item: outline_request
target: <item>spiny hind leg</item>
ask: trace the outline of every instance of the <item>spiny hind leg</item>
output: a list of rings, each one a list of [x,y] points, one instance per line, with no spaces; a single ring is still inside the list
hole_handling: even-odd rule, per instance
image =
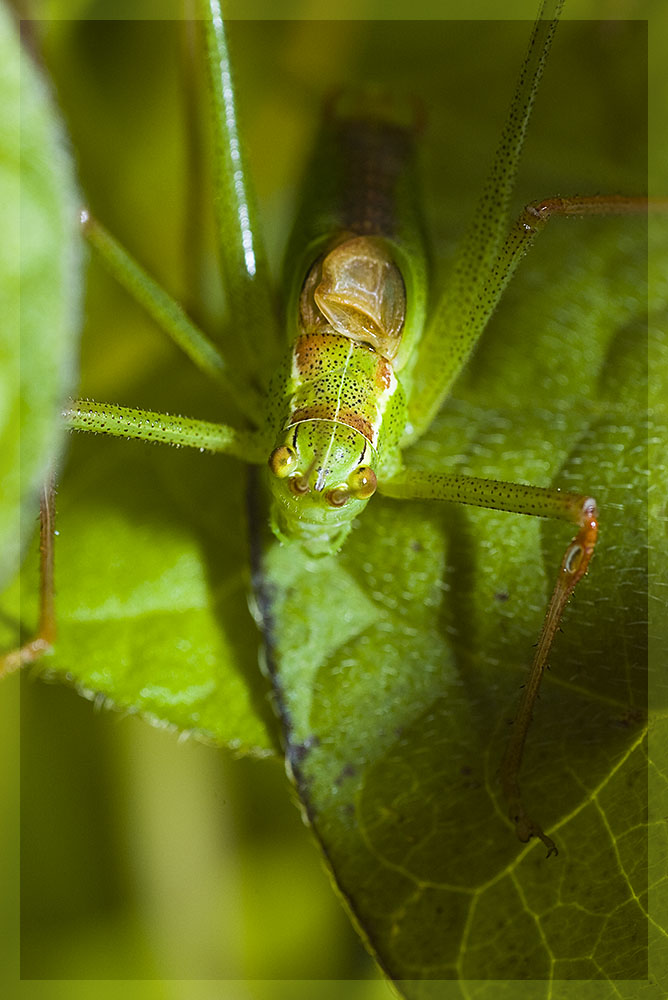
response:
[[[558,852],[556,845],[542,830],[539,824],[529,816],[525,808],[519,783],[519,775],[527,736],[542,677],[547,665],[548,657],[566,605],[578,582],[586,572],[595,546],[598,532],[597,509],[593,499],[583,497],[578,531],[565,551],[546,613],[526,683],[522,692],[500,768],[500,780],[510,819],[514,822],[517,835],[522,842],[526,842],[533,836],[538,836],[548,849],[547,857]]]
[[[512,729],[500,767],[500,785],[519,840],[526,842],[533,836],[538,837],[548,849],[548,856],[559,853],[554,842],[525,808],[519,782],[519,777],[526,740],[548,657],[568,599],[587,570],[596,542],[598,531],[598,515],[595,501],[590,496],[546,488],[482,479],[461,475],[443,475],[408,469],[392,479],[379,484],[379,493],[398,499],[433,499],[467,504],[487,508],[564,520],[576,525],[578,530],[566,549],[557,576],[529,672],[513,722]]]

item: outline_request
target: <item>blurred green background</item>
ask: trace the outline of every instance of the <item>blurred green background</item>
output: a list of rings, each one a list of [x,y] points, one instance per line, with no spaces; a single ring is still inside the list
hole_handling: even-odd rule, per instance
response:
[[[2,935],[11,996],[90,996],[106,989],[141,996],[267,1000],[308,997],[384,998],[391,994],[347,919],[293,800],[280,761],[243,759],[96,707],[66,688],[25,678],[7,681],[2,692],[0,730],[7,741],[2,833],[16,858],[19,793],[16,745],[11,742],[21,686],[21,985],[17,980],[12,936]],[[359,75],[390,79],[397,89],[420,95],[428,111],[423,163],[429,221],[438,254],[444,256],[467,221],[505,114],[529,24],[366,22],[376,14],[355,4],[355,21],[236,23],[231,32],[241,106],[275,274],[323,93]],[[55,0],[35,7],[26,33],[42,53],[70,134],[84,196],[97,215],[211,332],[222,327],[224,309],[210,252],[205,212],[210,181],[189,144],[188,110],[200,84],[187,67],[191,38],[166,5],[132,3],[132,21],[101,19],[122,15],[120,5]],[[631,23],[562,25],[528,141],[516,203],[557,192],[628,190],[637,182],[635,149],[645,141],[643,120],[634,120],[626,81],[644,25]],[[194,376],[182,374],[176,352],[93,262],[81,365],[81,395],[231,420],[231,410]],[[644,17],[660,8],[656,4],[571,2],[571,17]],[[628,144],[606,149],[606,116],[629,120]],[[18,902],[18,868],[3,848],[5,902]],[[573,141],[585,121],[599,121],[601,135],[591,138],[596,154]],[[324,13],[317,3],[303,3],[287,16],[318,19]],[[70,462],[86,462],[90,443],[74,441]],[[581,98],[565,107],[560,84],[567,78]],[[530,16],[534,4],[509,4],[509,17]],[[460,17],[460,8],[439,4],[441,15]],[[611,47],[617,51],[614,74],[606,76]],[[660,28],[655,20],[651,42],[656,45]],[[341,3],[336,17],[351,14]]]

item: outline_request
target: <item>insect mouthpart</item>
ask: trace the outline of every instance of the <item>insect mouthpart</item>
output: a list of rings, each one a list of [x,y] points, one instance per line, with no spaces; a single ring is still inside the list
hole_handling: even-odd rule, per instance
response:
[[[314,491],[319,493],[324,490],[330,470],[321,466],[317,469],[317,477],[313,487]]]
[[[351,496],[350,490],[344,485],[331,489],[326,495],[327,502],[333,507],[341,507],[345,505]]]
[[[272,512],[272,529],[281,542],[297,542],[308,555],[316,557],[331,555],[339,551],[351,530],[351,521],[347,519],[327,523],[313,522],[307,519],[294,519],[282,508],[275,506]],[[333,513],[330,507],[329,513]]]
[[[302,496],[309,492],[309,486],[308,477],[305,475],[294,475],[289,478],[288,484],[290,489],[295,495]]]

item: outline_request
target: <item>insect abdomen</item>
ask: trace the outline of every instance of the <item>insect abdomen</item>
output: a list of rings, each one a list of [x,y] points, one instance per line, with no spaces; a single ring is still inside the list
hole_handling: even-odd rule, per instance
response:
[[[341,227],[359,235],[381,235],[395,238],[400,232],[401,185],[413,153],[413,130],[388,121],[368,116],[337,118],[334,125],[335,139],[341,160],[345,165],[345,172],[341,172],[338,199],[339,216]]]

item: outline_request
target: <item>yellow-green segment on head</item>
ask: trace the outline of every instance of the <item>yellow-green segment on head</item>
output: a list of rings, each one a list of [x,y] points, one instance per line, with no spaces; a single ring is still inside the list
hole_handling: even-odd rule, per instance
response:
[[[284,442],[275,448],[269,459],[273,499],[272,526],[279,538],[300,540],[312,554],[323,554],[338,550],[349,532],[352,521],[363,509],[376,488],[375,457],[373,450],[361,433],[348,425],[329,420],[304,420],[287,429]]]

